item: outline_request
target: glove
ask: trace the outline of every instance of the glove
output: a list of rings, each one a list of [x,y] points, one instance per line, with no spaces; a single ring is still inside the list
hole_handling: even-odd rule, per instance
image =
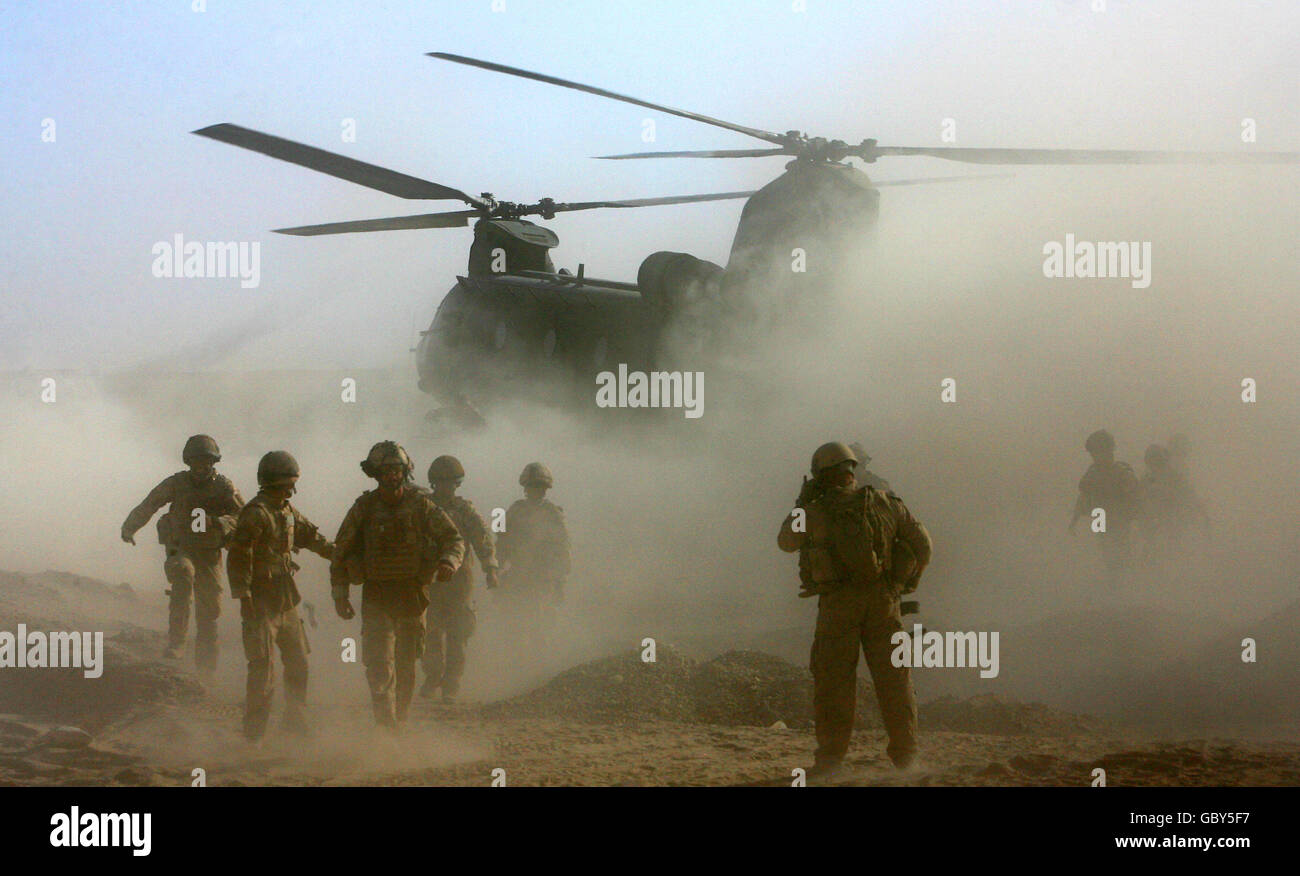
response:
[[[349,599],[345,597],[334,601],[336,613],[341,619],[349,620],[355,617],[355,611]]]

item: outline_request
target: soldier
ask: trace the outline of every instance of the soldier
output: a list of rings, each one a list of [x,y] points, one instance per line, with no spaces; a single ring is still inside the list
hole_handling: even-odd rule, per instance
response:
[[[427,614],[428,629],[423,660],[425,679],[420,691],[422,697],[430,698],[441,687],[443,703],[452,703],[458,693],[465,662],[465,645],[474,631],[476,623],[472,602],[473,570],[473,553],[477,555],[484,569],[487,588],[494,589],[497,585],[497,564],[492,536],[486,523],[469,500],[455,494],[465,475],[464,467],[455,457],[444,455],[434,460],[428,472],[432,500],[452,521],[473,552],[466,550],[464,562],[449,582],[432,584],[429,589],[430,605]]]
[[[337,535],[331,567],[332,593],[337,614],[346,621],[356,615],[349,599],[349,585],[362,585],[362,655],[376,719],[381,727],[394,728],[405,721],[414,689],[415,665],[423,650],[425,633],[426,587],[434,581],[448,582],[462,563],[466,544],[449,518],[430,499],[407,482],[414,468],[405,450],[390,440],[375,444],[360,465],[365,474],[376,479],[379,487],[360,496],[348,512]]]
[[[1073,534],[1079,519],[1099,508],[1105,510],[1105,531],[1094,534],[1100,539],[1103,558],[1109,575],[1113,579],[1129,567],[1131,560],[1131,532],[1136,510],[1139,486],[1137,478],[1129,464],[1114,460],[1115,440],[1106,430],[1097,430],[1086,439],[1085,448],[1094,461],[1079,482],[1079,491],[1069,529]]]
[[[1176,466],[1170,450],[1152,443],[1143,455],[1146,469],[1140,481],[1140,515],[1148,558],[1157,559],[1167,557],[1180,548],[1190,525],[1198,521],[1204,530],[1208,530],[1209,520],[1204,507],[1197,496],[1183,470]]]
[[[848,445],[858,460],[858,466],[855,470],[855,479],[858,486],[870,486],[878,491],[887,492],[891,489],[887,481],[866,468],[872,459],[866,452],[864,447],[861,443],[855,442]]]
[[[216,441],[208,435],[195,435],[186,440],[181,457],[189,469],[164,478],[127,517],[121,528],[121,540],[134,545],[134,534],[164,505],[170,506],[157,522],[158,541],[165,546],[164,574],[171,586],[168,643],[163,655],[168,658],[180,657],[188,632],[191,600],[193,596],[196,631],[195,661],[200,672],[209,676],[215,669],[218,655],[217,620],[220,614],[221,576],[221,550],[227,535],[232,531],[244,500],[229,479],[215,472],[215,464],[222,458]]]
[[[506,511],[505,531],[499,536],[497,549],[500,562],[509,566],[503,590],[514,603],[516,610],[532,621],[549,622],[549,609],[563,601],[563,587],[570,570],[570,547],[563,509],[544,498],[553,483],[551,471],[539,461],[525,465],[518,482],[524,488],[525,498],[517,501]]]
[[[289,502],[300,474],[297,461],[287,451],[274,451],[263,455],[256,472],[260,491],[240,512],[228,549],[227,566],[232,598],[240,600],[244,650],[248,665],[244,727],[245,738],[255,742],[263,736],[269,716],[275,677],[271,661],[274,646],[278,645],[284,668],[286,710],[283,725],[293,733],[308,734],[305,712],[309,646],[297,606],[302,599],[292,576],[298,568],[290,554],[305,548],[329,560],[334,546]]]
[[[806,482],[795,509],[787,516],[777,537],[780,550],[800,553],[801,596],[818,596],[818,615],[811,653],[817,745],[812,775],[825,775],[836,770],[848,751],[855,716],[856,676],[860,649],[866,659],[889,740],[886,753],[899,769],[910,765],[916,757],[916,702],[908,668],[891,663],[892,635],[902,629],[900,595],[914,591],[931,556],[931,537],[898,496],[866,486],[855,487],[854,469],[858,461],[848,446],[837,442],[821,445],[811,459],[812,482]]]

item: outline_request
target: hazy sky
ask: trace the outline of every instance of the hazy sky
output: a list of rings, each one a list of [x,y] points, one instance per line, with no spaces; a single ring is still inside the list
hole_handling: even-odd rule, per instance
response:
[[[759,145],[740,135],[585,95],[423,57],[429,50],[461,53],[546,72],[759,127],[900,144],[938,145],[942,118],[957,120],[957,145],[1240,149],[1241,118],[1256,118],[1261,149],[1300,149],[1300,6],[1291,3],[1153,2],[1027,2],[825,2],[672,2],[235,2],[208,0],[204,12],[177,2],[11,4],[0,41],[3,242],[0,249],[6,304],[0,311],[0,368],[235,367],[356,367],[387,363],[405,353],[464,264],[471,230],[413,231],[302,240],[268,233],[276,227],[457,208],[456,203],[403,201],[188,133],[216,122],[234,122],[465,189],[516,200],[630,197],[754,188],[781,172],[781,160],[598,162],[591,155],[646,149]],[[685,250],[724,263],[740,202],[570,215],[550,223],[561,237],[556,263],[617,279],[632,279],[642,257],[657,249]],[[155,279],[151,247],[178,234],[190,240],[261,242],[261,284],[244,290],[237,279]],[[968,167],[925,159],[896,159],[871,170],[879,178],[966,173]],[[989,191],[981,184],[949,190],[953,199],[980,199]],[[658,125],[652,148],[641,141],[644,118]],[[886,219],[893,203],[915,196],[905,190],[886,194]],[[356,142],[342,141],[344,119],[355,119]],[[46,119],[54,120],[54,143],[41,140]],[[1063,171],[1020,171],[1030,181]]]

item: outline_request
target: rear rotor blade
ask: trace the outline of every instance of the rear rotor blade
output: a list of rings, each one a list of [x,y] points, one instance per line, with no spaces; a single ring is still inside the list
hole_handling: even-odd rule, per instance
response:
[[[282,138],[224,122],[191,133],[253,151],[367,187],[406,199],[453,199],[477,206],[483,204],[480,200],[455,189]]]
[[[968,163],[1032,165],[1110,164],[1275,164],[1300,163],[1300,152],[1232,152],[1112,150],[1043,149],[867,146],[860,157],[871,160],[878,156],[927,156]]]
[[[313,236],[344,233],[454,227],[462,227],[467,225],[469,219],[480,215],[478,211],[467,210],[449,212],[322,224],[279,229],[275,229],[276,233],[299,236]]]
[[[431,52],[429,56],[467,65],[560,86],[636,105],[730,130],[783,146],[787,139],[775,133],[728,122],[704,115],[677,109],[616,93],[603,89],[513,67],[442,52]]]
[[[773,149],[734,149],[649,152],[596,156],[595,158],[613,160],[655,158],[673,158],[678,157],[701,158],[761,157],[792,154],[788,148],[775,148]]]

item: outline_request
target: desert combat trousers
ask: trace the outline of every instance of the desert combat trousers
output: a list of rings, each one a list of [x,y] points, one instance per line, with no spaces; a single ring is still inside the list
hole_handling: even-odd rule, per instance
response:
[[[897,766],[909,764],[917,751],[917,709],[909,668],[892,666],[890,656],[895,649],[890,636],[902,629],[899,598],[895,591],[880,584],[863,587],[845,587],[820,596],[810,667],[814,678],[814,707],[817,743],[816,763],[835,763],[847,754],[855,717],[859,649],[865,656],[889,740],[886,753]]]
[[[427,627],[422,664],[426,681],[429,685],[441,687],[445,695],[454,695],[458,692],[465,665],[466,644],[476,628],[476,617],[471,604],[472,578],[458,574],[447,582],[435,582],[428,587],[430,603],[426,615]]]
[[[425,613],[428,603],[421,586],[415,581],[399,583],[364,584],[362,598],[362,656],[376,721],[382,726],[393,727],[405,721],[414,690],[415,665],[423,653],[425,641]]]
[[[201,671],[210,673],[215,670],[218,655],[217,628],[222,590],[221,550],[167,545],[164,569],[165,575],[170,587],[168,645],[170,649],[181,649],[188,636],[191,602],[194,606],[196,633],[195,663]]]
[[[282,611],[267,608],[254,601],[254,617],[242,619],[242,640],[248,667],[244,724],[244,735],[250,739],[258,739],[264,734],[270,713],[274,683],[273,653],[277,645],[284,668],[285,702],[284,726],[292,732],[306,732],[307,726],[305,711],[310,647],[296,606]]]

